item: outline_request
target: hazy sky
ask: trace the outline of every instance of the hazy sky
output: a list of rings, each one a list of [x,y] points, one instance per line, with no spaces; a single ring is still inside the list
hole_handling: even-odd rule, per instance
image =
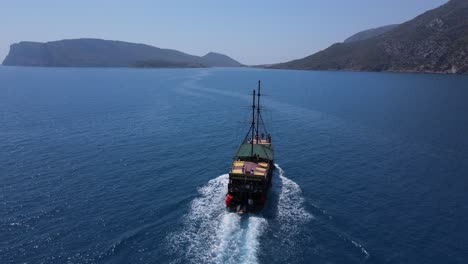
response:
[[[158,1],[154,0],[140,1],[127,1],[81,0],[77,1],[51,0],[0,0],[0,61],[8,54],[9,44],[25,40],[42,42],[61,39],[90,37],[144,43],[163,48],[170,48],[196,55],[203,55],[210,51],[224,53],[246,64],[263,64],[286,61],[303,57],[323,49],[336,42],[340,42],[352,34],[365,29],[406,21],[428,10],[447,2],[447,0],[288,0],[278,1],[270,0],[230,1],[226,0]]]

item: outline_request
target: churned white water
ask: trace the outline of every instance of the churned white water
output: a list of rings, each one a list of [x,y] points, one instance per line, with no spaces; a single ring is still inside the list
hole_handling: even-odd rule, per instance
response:
[[[260,214],[242,216],[226,211],[224,207],[224,200],[228,183],[228,174],[224,174],[211,180],[204,186],[198,189],[200,196],[191,201],[191,207],[185,218],[182,230],[170,236],[169,240],[173,249],[184,256],[184,261],[196,263],[258,263],[258,255],[261,244],[261,237],[269,222]],[[285,232],[291,232],[299,221],[310,220],[313,216],[302,207],[303,200],[299,186],[294,182],[284,176],[284,171],[276,164],[280,177],[273,180],[279,181],[273,185],[272,195],[278,195],[278,209],[277,220],[285,226],[280,229]]]

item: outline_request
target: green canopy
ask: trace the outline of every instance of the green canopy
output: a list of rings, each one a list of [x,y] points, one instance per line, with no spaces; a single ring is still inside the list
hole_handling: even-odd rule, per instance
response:
[[[242,144],[237,151],[234,158],[236,159],[239,158],[251,157],[256,155],[257,154],[258,154],[260,158],[270,160],[270,161],[274,160],[274,153],[272,144],[254,144],[253,147],[253,156],[252,153],[252,145],[250,144]]]

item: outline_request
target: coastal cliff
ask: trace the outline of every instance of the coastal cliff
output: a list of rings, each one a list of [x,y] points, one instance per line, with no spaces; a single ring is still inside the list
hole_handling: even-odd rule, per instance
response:
[[[271,65],[266,68],[287,69],[318,70],[380,71],[405,72],[454,73],[468,73],[468,0],[452,0],[447,3],[435,9],[429,11],[405,23],[399,25],[383,33],[373,37],[344,43],[337,43],[324,50],[304,58],[283,63]]]

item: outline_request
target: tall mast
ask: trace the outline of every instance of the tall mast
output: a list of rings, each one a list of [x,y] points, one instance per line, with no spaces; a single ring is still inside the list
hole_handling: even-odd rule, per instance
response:
[[[255,102],[256,92],[254,88],[253,92],[253,96],[252,113],[252,130],[251,147],[251,156],[253,156],[254,137],[255,129]]]
[[[256,135],[256,139],[258,145],[259,130],[259,128],[260,122],[259,124],[260,112],[260,79],[258,82],[258,93],[257,97],[258,101],[257,106],[257,120]]]

